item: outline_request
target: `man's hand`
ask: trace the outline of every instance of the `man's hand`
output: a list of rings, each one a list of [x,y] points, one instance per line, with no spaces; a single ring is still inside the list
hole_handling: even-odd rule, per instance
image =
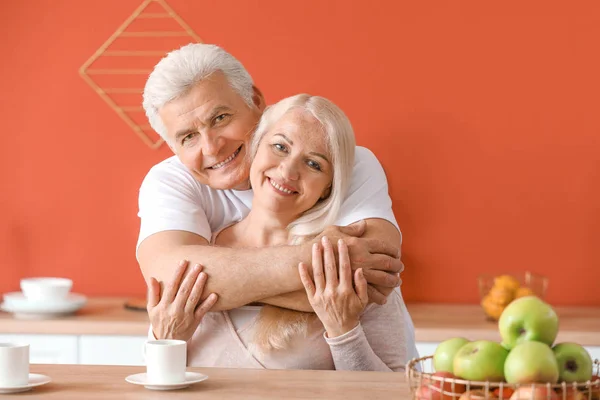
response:
[[[160,285],[154,277],[149,278],[147,310],[155,339],[177,339],[186,341],[190,339],[204,316],[217,301],[217,295],[212,292],[204,301],[200,302],[201,297],[208,275],[202,271],[202,266],[197,263],[181,282],[189,263],[181,260],[172,279],[161,295]]]
[[[400,274],[405,267],[400,259],[400,239],[397,246],[383,240],[367,237],[367,224],[364,220],[345,227],[329,226],[315,239],[310,243],[319,243],[322,237],[327,236],[334,243],[341,239],[347,244],[353,272],[361,268],[366,280],[369,284],[367,288],[370,302],[374,302],[381,305],[385,303],[388,295],[401,283]],[[397,229],[387,221],[379,220],[384,229],[393,229],[398,237]],[[337,252],[336,245],[333,249]]]

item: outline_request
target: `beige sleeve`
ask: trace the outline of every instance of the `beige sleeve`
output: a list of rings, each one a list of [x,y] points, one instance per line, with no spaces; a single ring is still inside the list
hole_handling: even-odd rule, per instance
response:
[[[404,315],[407,311],[400,295],[395,289],[388,298],[388,302],[384,305],[372,304],[368,305],[360,320],[359,325],[353,330],[335,338],[325,338],[330,347],[336,370],[371,371],[404,371],[408,358],[408,349],[411,344],[407,341],[405,324],[406,319]]]

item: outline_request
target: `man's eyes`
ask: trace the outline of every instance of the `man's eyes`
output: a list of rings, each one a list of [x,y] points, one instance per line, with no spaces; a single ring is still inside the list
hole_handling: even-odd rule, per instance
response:
[[[221,114],[220,114],[213,119],[215,125],[225,120],[231,116],[231,114],[225,113]]]
[[[273,143],[273,147],[277,150],[281,152],[286,152],[287,149],[285,145],[279,143],[275,143],[274,145]]]
[[[181,143],[182,144],[184,144],[193,138],[193,136],[197,133],[191,132],[182,138]]]

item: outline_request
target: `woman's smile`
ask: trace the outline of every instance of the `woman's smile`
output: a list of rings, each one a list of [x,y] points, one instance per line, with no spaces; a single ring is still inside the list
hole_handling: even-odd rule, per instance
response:
[[[274,189],[276,192],[282,195],[291,196],[298,194],[298,191],[294,188],[290,186],[283,183],[279,183],[270,178],[267,178],[270,184]]]

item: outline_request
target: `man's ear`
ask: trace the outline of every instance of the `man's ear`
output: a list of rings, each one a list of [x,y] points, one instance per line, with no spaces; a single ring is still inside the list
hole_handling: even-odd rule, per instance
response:
[[[254,91],[253,97],[253,101],[255,105],[261,112],[265,110],[266,104],[264,97],[262,93],[258,87],[253,85],[253,93]]]

